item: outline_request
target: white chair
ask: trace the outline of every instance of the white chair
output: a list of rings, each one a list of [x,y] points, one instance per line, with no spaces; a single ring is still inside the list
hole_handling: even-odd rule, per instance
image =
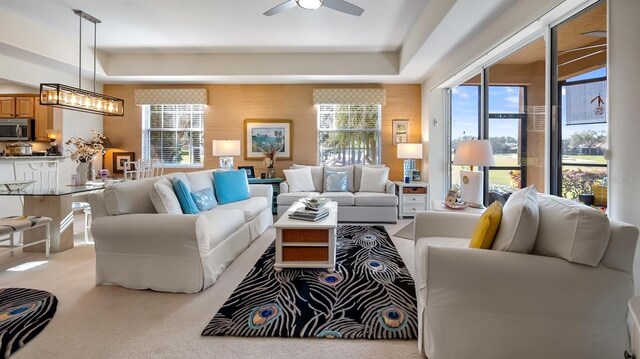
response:
[[[164,166],[164,162],[160,160],[138,160],[134,161],[125,161],[124,166],[124,180],[137,180],[147,178],[160,176],[163,174]]]
[[[15,248],[22,248],[34,245],[40,243],[45,243],[45,256],[49,258],[50,252],[50,226],[52,219],[48,217],[30,216],[13,216],[9,217],[0,218],[0,237],[8,236],[8,238],[0,239],[0,242],[10,241],[10,245],[0,245],[0,248],[9,248],[2,251],[11,251],[11,256],[13,256]],[[45,238],[28,244],[20,243],[16,243],[14,234],[24,232],[22,231],[42,226],[46,226]]]
[[[32,185],[38,190],[50,189],[53,190],[58,188],[59,182],[59,161],[43,160],[37,161],[14,161],[14,172],[16,180],[32,180],[36,182]],[[84,212],[84,242],[89,244],[89,218],[92,214],[89,202],[72,202],[72,211],[75,212],[81,210]]]

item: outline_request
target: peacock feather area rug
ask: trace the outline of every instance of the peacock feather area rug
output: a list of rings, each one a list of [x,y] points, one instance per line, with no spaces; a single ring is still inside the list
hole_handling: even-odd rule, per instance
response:
[[[280,272],[274,271],[275,249],[273,244],[269,247],[219,311],[202,332],[202,336],[285,337],[301,337],[367,339],[416,339],[418,331],[415,288],[413,280],[393,243],[383,226],[366,226],[340,225],[337,229],[336,254],[336,269],[333,273],[320,269],[284,269]]]
[[[45,328],[53,317],[56,311],[58,302],[56,297],[52,294],[48,292],[39,290],[23,288],[0,288],[0,359],[7,358],[22,348]]]

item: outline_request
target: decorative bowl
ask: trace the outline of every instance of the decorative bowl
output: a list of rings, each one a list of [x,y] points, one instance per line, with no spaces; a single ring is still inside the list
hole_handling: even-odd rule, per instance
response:
[[[444,205],[448,208],[456,210],[459,210],[467,208],[469,206],[465,203],[458,203],[452,204],[448,202],[443,202]]]
[[[0,182],[0,191],[5,191],[3,192],[12,191],[19,191],[23,190],[30,185],[36,182],[37,181],[9,181],[7,182]]]

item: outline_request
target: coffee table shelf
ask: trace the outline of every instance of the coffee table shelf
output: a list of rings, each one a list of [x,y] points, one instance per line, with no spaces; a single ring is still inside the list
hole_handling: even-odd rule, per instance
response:
[[[325,205],[329,210],[329,215],[318,222],[291,219],[287,216],[298,208],[303,207],[302,203],[296,202],[289,209],[274,225],[276,229],[276,259],[275,268],[277,272],[285,268],[323,268],[333,271],[335,267],[336,232],[337,222],[337,202],[330,202]]]

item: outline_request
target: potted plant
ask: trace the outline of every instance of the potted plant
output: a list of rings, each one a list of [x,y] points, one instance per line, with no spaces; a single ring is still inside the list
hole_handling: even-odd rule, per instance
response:
[[[581,202],[590,206],[594,204],[593,184],[601,180],[603,174],[599,172],[593,171],[586,172],[579,168],[574,170],[572,169],[563,171],[562,190],[563,195],[568,198],[576,198]]]

